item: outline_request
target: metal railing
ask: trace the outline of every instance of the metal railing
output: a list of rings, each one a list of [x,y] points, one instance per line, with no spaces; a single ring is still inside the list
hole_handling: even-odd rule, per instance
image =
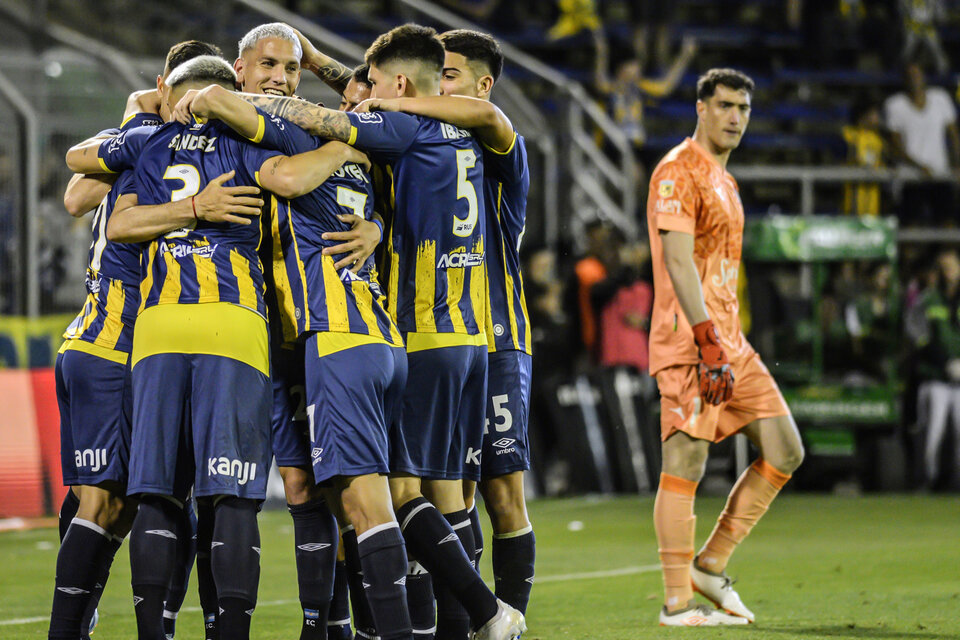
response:
[[[613,121],[587,93],[582,86],[546,64],[508,43],[501,42],[501,48],[507,61],[524,69],[550,85],[568,100],[567,123],[570,127],[569,140],[552,131],[553,148],[545,151],[544,156],[555,164],[558,151],[565,156],[570,179],[565,181],[571,191],[563,201],[570,203],[578,200],[574,191],[578,191],[587,198],[598,214],[620,227],[631,237],[637,234],[636,205],[637,201],[636,164],[631,146]],[[551,202],[544,206],[544,236],[547,243],[555,246],[560,236],[559,175],[545,170],[544,195]],[[398,0],[404,5],[424,16],[449,28],[484,30],[468,20],[426,0]],[[609,160],[593,139],[593,129],[599,129],[618,154],[617,161]],[[584,212],[572,211],[575,216]]]

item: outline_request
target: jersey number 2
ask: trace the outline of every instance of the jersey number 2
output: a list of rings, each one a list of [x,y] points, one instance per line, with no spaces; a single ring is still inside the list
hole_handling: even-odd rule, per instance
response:
[[[185,164],[176,164],[167,167],[163,176],[163,180],[177,180],[183,183],[183,187],[171,191],[171,203],[194,196],[200,191],[200,178],[199,171],[193,165]],[[174,238],[183,237],[188,234],[192,227],[184,227],[165,234],[164,238]]]

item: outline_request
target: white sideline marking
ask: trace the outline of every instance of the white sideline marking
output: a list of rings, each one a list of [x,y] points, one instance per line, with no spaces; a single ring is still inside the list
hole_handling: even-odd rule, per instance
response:
[[[661,565],[657,564],[655,565],[630,566],[617,569],[589,572],[542,576],[535,576],[534,584],[573,581],[630,575],[660,571]]]
[[[535,584],[575,581],[638,574],[659,571],[661,567],[657,565],[630,566],[617,569],[598,571],[544,576],[535,578]],[[31,617],[5,620],[0,620],[0,626],[4,626],[30,624],[49,620],[49,617]],[[257,602],[257,608],[286,605],[299,603],[299,599],[283,599],[279,600]],[[200,612],[202,608],[190,606],[181,608],[180,612]]]

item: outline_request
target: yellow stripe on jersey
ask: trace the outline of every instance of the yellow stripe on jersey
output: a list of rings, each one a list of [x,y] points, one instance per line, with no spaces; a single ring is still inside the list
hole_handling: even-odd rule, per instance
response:
[[[294,211],[292,206],[288,201],[288,222],[298,270],[301,286],[304,291],[303,302],[304,331],[311,330],[309,304],[308,300],[309,296],[306,292],[308,291],[308,281],[305,272],[304,264],[299,253],[299,247],[294,226]]]
[[[317,350],[319,357],[327,356],[337,352],[364,345],[371,344],[382,344],[392,346],[380,336],[362,334],[338,332],[317,332],[316,337]]]
[[[427,240],[421,243],[417,250],[415,267],[414,300],[415,325],[418,332],[436,332],[436,323],[434,313],[434,309],[436,297],[436,242]]]
[[[353,145],[356,141],[358,135],[358,131],[355,126],[351,126],[350,131],[349,137],[347,143],[349,145]]]
[[[271,197],[271,206],[272,270],[274,281],[274,287],[281,317],[281,323],[284,339],[288,341],[294,341],[297,337],[296,302],[293,298],[293,293],[286,267],[286,263],[280,236],[279,225],[279,218],[277,210],[277,197]]]
[[[198,286],[198,300],[219,300],[219,286],[217,270],[216,266],[211,258],[203,257],[195,253],[192,255]],[[209,245],[209,240],[196,240],[196,246]]]
[[[510,153],[513,149],[515,147],[518,136],[517,132],[514,130],[513,138],[510,145],[506,150],[502,151],[497,150],[490,146],[482,142],[481,143],[483,147],[495,154],[500,155],[506,155]]]
[[[134,112],[122,120],[122,121],[119,128],[121,128],[121,129],[127,124],[135,117],[138,115],[138,112]]]
[[[238,250],[232,249],[230,253],[231,270],[236,280],[239,293],[239,304],[252,310],[257,310],[258,306],[258,302],[256,288],[250,274],[250,265],[248,259],[241,255]]]
[[[103,328],[97,336],[95,342],[99,345],[114,350],[124,328],[124,324],[121,318],[125,303],[125,291],[122,283],[118,280],[111,280],[106,303],[106,317]]]
[[[479,333],[485,333],[488,303],[489,296],[486,260],[484,260],[482,264],[471,268],[470,296],[473,309],[474,317],[476,321]],[[483,254],[485,251],[485,244],[482,236],[473,248],[473,253]]]
[[[525,320],[525,341],[524,341],[526,353],[532,353],[532,343],[531,324],[530,322],[526,304],[525,296],[523,292],[523,283],[522,272],[519,273],[521,292],[520,299],[523,316]]]
[[[361,281],[353,281],[351,284],[351,289],[355,298],[357,307],[370,335],[381,335],[381,333],[377,319],[373,309],[375,303],[371,292],[368,285]]]
[[[507,267],[505,238],[501,233],[501,256],[503,256],[504,281],[506,289],[506,297],[513,344],[515,349],[519,350],[519,344],[517,322],[514,305],[514,286],[513,279]],[[503,182],[498,182],[497,209],[497,219],[498,225],[502,228],[501,216],[502,208],[502,198]]]
[[[399,290],[399,254],[394,251],[393,237],[391,232],[388,243],[388,258],[390,262],[389,269],[389,275],[387,309],[389,314],[394,321],[397,321]]]
[[[100,165],[104,172],[109,174],[113,174],[117,173],[117,172],[109,168],[106,164],[103,158],[98,157],[98,161]]]
[[[459,307],[459,304],[463,295],[464,280],[466,273],[466,269],[447,269],[447,295],[446,302],[454,332],[459,333],[467,333],[462,313]]]
[[[181,267],[171,251],[167,250],[163,252],[162,258],[166,265],[166,276],[164,281],[161,285],[161,292],[159,297],[158,304],[167,304],[178,303],[182,289],[181,278]],[[163,240],[158,240],[159,245],[166,246]]]
[[[79,351],[104,359],[120,364],[126,364],[130,354],[112,349],[82,340],[68,340],[63,343],[58,352],[62,354],[69,350],[74,350]]]
[[[328,326],[330,331],[350,331],[347,306],[346,291],[334,267],[334,261],[332,256],[322,256],[322,270]]]
[[[158,242],[152,242],[149,247],[146,267],[144,273],[146,274],[140,285],[141,303],[138,310],[138,314],[143,311],[149,294],[153,286],[153,266],[158,246]]]
[[[261,114],[257,114],[258,118],[258,128],[256,134],[252,137],[247,139],[256,144],[259,144],[262,140],[263,136],[265,132],[265,120]]]
[[[407,353],[439,348],[459,346],[487,346],[486,334],[428,333],[411,332],[406,335],[406,349]]]
[[[268,343],[266,321],[254,311],[226,302],[199,304],[174,304],[149,307],[139,316],[134,332],[132,363],[134,367],[146,357],[166,353],[211,355],[229,358],[247,364],[269,377]]]

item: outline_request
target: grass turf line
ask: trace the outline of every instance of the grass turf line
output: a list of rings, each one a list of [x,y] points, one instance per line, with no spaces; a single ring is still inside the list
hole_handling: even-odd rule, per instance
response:
[[[747,628],[698,631],[657,628],[656,618],[661,602],[661,575],[648,567],[657,561],[651,498],[576,499],[535,501],[529,506],[538,541],[538,577],[568,577],[535,584],[528,617],[530,628],[524,640],[586,639],[615,640],[703,635],[754,640],[808,640],[820,638],[859,638],[913,640],[960,638],[960,545],[960,502],[955,497],[887,496],[851,498],[786,494],[779,500],[734,557],[729,569],[746,604],[757,614],[758,623]],[[0,639],[45,638],[57,548],[55,529],[0,533]],[[253,620],[252,638],[268,640],[296,638],[301,624],[294,565],[292,523],[285,511],[262,514],[263,554],[259,606]],[[95,636],[98,640],[135,638],[126,544],[118,555],[100,610],[102,622]],[[708,535],[723,500],[705,497],[698,500],[698,544]],[[201,615],[193,610],[180,614],[177,640],[202,639]],[[490,535],[488,527],[482,569],[490,581]],[[185,607],[198,607],[193,578]],[[576,575],[603,571],[624,573],[599,578]],[[575,520],[583,523],[582,530],[568,526]]]

